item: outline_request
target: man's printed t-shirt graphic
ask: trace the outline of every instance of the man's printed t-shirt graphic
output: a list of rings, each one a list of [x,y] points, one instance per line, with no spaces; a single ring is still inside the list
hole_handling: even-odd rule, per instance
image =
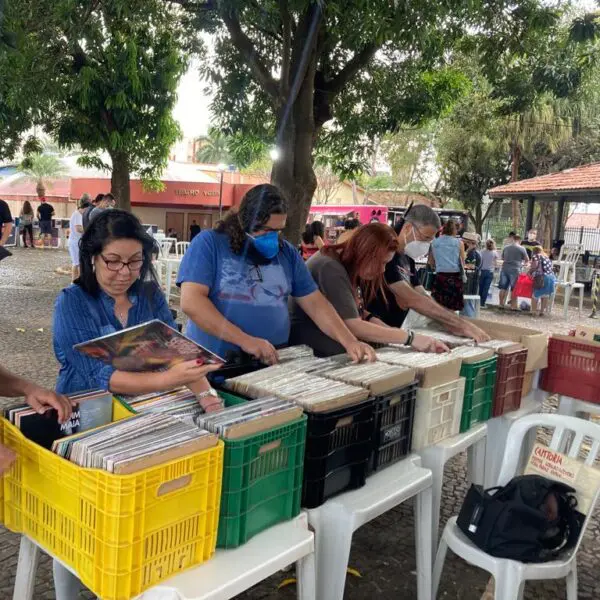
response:
[[[179,272],[177,283],[192,282],[209,287],[209,299],[226,319],[251,336],[266,339],[277,347],[288,343],[290,327],[288,300],[289,296],[304,297],[316,291],[317,287],[298,252],[287,242],[283,242],[281,252],[267,265],[256,265],[245,256],[234,254],[231,249],[229,239],[226,235],[212,231],[204,231],[195,237],[184,257]],[[186,335],[209,350],[225,358],[230,351],[238,351],[239,347],[224,341],[203,331],[190,318],[186,330]]]

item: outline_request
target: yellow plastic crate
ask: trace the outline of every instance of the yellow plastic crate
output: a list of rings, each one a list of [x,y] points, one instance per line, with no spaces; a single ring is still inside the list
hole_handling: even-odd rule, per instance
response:
[[[132,416],[135,413],[125,406],[122,402],[117,399],[113,397],[112,414],[112,421],[116,422]]]
[[[218,446],[130,475],[115,475],[99,470],[83,469],[28,440],[8,421],[1,419],[3,443],[18,454],[17,462],[3,477],[4,525],[12,531],[28,535],[47,551],[77,572],[84,585],[104,600],[127,600],[170,576],[209,559],[215,551],[220,501],[223,464],[223,442],[219,441]]]

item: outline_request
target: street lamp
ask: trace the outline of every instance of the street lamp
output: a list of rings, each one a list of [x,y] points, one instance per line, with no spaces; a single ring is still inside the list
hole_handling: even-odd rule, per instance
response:
[[[222,194],[223,188],[224,172],[228,167],[224,163],[220,163],[216,166],[220,173],[219,199],[219,220],[222,220]]]
[[[280,158],[281,153],[279,149],[280,148],[274,147],[270,149],[269,153],[271,160],[275,162],[276,161]]]

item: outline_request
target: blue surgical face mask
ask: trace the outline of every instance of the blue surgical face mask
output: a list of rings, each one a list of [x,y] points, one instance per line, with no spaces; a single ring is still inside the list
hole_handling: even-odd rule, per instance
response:
[[[252,236],[248,236],[252,239],[255,248],[261,255],[268,259],[272,259],[279,253],[279,236],[277,231],[271,231],[267,233],[256,237]]]

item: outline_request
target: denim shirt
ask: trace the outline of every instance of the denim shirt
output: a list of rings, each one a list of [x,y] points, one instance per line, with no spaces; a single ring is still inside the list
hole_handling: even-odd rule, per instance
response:
[[[456,273],[460,271],[460,255],[459,248],[460,242],[457,238],[445,235],[441,236],[433,240],[431,247],[435,261],[435,269],[437,273]]]
[[[53,343],[55,354],[60,366],[56,389],[60,393],[72,393],[92,389],[109,389],[109,381],[115,369],[98,359],[93,359],[74,349],[74,345],[124,329],[114,313],[114,299],[101,291],[98,297],[91,296],[78,285],[72,285],[60,292],[55,304],[53,319]],[[149,290],[144,289],[137,281],[128,292],[132,306],[128,312],[127,327],[132,327],[154,319],[159,319],[172,327],[176,326],[162,291],[153,284]]]

